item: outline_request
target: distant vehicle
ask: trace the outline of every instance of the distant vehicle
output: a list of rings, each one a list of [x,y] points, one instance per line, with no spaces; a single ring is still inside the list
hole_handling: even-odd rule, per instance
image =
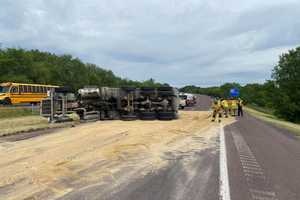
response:
[[[41,102],[41,100],[47,97],[47,91],[48,91],[52,88],[57,88],[60,86],[49,85],[35,84],[15,83],[11,82],[7,82],[5,83],[1,83],[0,86],[0,104],[4,104],[7,105],[25,103],[37,104]]]
[[[180,93],[179,96],[180,100],[179,98],[179,107],[180,109],[184,109],[186,107],[187,103],[186,104],[187,99],[187,95]]]
[[[196,99],[195,95],[188,93],[183,93],[187,96],[186,101],[186,105],[188,106],[192,106],[196,104]]]

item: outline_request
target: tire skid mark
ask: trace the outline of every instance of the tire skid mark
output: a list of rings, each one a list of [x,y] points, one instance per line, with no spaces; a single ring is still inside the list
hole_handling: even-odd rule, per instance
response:
[[[254,155],[244,139],[241,134],[240,134],[236,132],[231,132],[232,135],[234,140],[234,143],[237,149],[242,168],[249,190],[250,195],[252,199],[253,200],[278,200],[275,193],[270,185],[266,176],[265,175],[264,171],[256,159]]]

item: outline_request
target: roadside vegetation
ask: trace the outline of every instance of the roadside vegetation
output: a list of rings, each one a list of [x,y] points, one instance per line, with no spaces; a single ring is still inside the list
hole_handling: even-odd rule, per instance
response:
[[[191,85],[181,88],[181,92],[188,92],[193,93],[206,94],[211,96],[227,98],[229,97],[229,92],[231,88],[236,88],[240,90],[240,96],[246,103],[254,108],[266,111],[272,111],[276,117],[295,123],[300,123],[300,47],[296,48],[289,51],[290,52],[280,55],[278,64],[273,69],[271,79],[262,84],[248,84],[244,86],[237,83],[227,83],[219,87],[213,87],[203,88]]]
[[[252,115],[262,120],[272,124],[278,127],[287,129],[288,130],[296,134],[300,139],[300,125],[295,123],[289,122],[286,121],[277,117],[276,116],[269,113],[263,112],[256,109],[250,108],[251,107],[246,107],[245,110]]]
[[[39,116],[24,116],[22,117],[11,118],[3,119],[5,118],[0,119],[0,137],[3,136],[13,135],[15,134],[28,132],[52,128],[67,127],[77,122],[66,123],[54,124],[49,124],[47,119]]]
[[[111,70],[104,69],[94,64],[88,63],[83,63],[79,58],[75,58],[70,55],[58,55],[37,50],[30,50],[11,48],[0,49],[0,82],[11,82],[34,83],[47,84],[63,86],[67,86],[75,90],[79,89],[86,85],[105,86],[111,87],[128,86],[142,87],[145,86],[160,86],[164,84],[155,82],[155,80],[151,79],[140,82],[127,79],[116,76]]]
[[[0,107],[0,120],[4,118],[6,118],[6,119],[18,117],[31,116],[39,115],[39,109],[35,108],[33,109],[30,107]]]

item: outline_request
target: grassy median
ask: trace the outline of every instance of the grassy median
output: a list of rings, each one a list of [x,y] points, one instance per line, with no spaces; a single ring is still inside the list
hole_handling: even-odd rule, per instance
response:
[[[252,115],[262,120],[270,123],[273,124],[278,127],[287,129],[288,130],[294,133],[300,138],[300,124],[297,124],[285,121],[285,120],[280,119],[277,117],[269,113],[264,112],[256,110],[257,109],[248,108],[250,107],[245,107],[245,110]]]
[[[39,115],[39,109],[35,108],[33,109],[30,107],[0,107],[0,137],[5,136],[22,133],[40,130],[52,128],[66,127],[76,122],[63,123],[49,124],[47,119],[40,116]]]
[[[31,116],[35,116],[39,115],[39,109],[35,108],[33,109],[30,107],[0,107],[0,120],[5,119],[18,117]]]

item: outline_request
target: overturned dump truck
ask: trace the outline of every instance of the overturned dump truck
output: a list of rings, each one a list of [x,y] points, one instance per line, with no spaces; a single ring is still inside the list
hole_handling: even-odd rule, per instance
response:
[[[66,114],[72,112],[77,114],[81,120],[85,121],[92,120],[112,120],[116,119],[129,120],[141,119],[142,120],[153,120],[157,119],[162,120],[170,120],[178,118],[178,110],[179,98],[177,89],[170,87],[161,87],[157,88],[149,87],[136,88],[132,87],[127,87],[115,88],[103,87],[87,86],[78,90],[76,103],[69,104],[67,96],[71,96],[68,92],[61,93],[59,90],[55,89],[50,92],[49,98],[42,101],[41,106],[41,112],[42,116],[54,119],[65,118]]]

